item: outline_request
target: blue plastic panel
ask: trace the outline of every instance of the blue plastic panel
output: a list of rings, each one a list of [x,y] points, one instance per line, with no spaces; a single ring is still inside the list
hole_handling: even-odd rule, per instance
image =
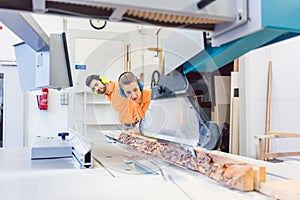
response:
[[[206,72],[212,72],[222,67],[251,50],[296,36],[300,34],[300,0],[261,0],[262,29],[244,37],[219,47],[206,47],[205,51],[203,51],[189,60],[188,62],[184,63],[184,73],[186,74],[191,71]]]
[[[300,1],[298,0],[262,0],[262,22],[263,26],[267,28],[271,28],[283,30],[287,30],[293,32],[300,32]]]
[[[205,51],[203,51],[194,57],[184,64],[184,73],[186,74],[191,71],[206,72],[212,72],[220,68],[251,50],[268,44],[272,41],[276,41],[276,38],[280,38],[286,32],[272,29],[265,29],[260,31],[259,31],[250,35],[227,44],[220,47],[207,47]],[[290,35],[293,36],[295,35]]]

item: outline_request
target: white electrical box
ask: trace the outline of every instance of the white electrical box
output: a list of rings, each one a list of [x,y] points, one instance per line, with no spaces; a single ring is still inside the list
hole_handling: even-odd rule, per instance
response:
[[[36,90],[44,87],[51,88],[59,89],[73,86],[71,71],[67,46],[65,33],[61,34],[50,34],[50,45],[48,50],[36,51],[30,47],[27,43],[23,42],[15,45],[14,46],[19,73],[21,89],[24,91]]]

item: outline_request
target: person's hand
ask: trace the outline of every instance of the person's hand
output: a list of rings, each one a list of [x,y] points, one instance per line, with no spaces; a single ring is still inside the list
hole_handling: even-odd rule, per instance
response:
[[[135,135],[141,135],[140,132],[139,126],[140,122],[139,122],[135,125],[136,126],[132,128],[132,134]]]
[[[138,113],[134,113],[134,120],[136,121],[140,121],[140,119],[138,115]]]
[[[132,126],[129,130],[128,128],[128,133],[132,135],[142,135],[140,133],[139,126],[139,122],[137,122],[133,128]]]

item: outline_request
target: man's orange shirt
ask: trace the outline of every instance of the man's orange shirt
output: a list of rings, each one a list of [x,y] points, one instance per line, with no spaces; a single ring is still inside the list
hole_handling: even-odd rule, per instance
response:
[[[106,97],[110,102],[114,110],[116,110],[118,113],[121,124],[129,124],[134,122],[134,120],[132,120],[131,115],[129,115],[128,105],[129,101],[128,99],[121,96],[119,90],[120,90],[119,86],[117,82],[110,81],[110,90],[109,94],[105,94]]]
[[[140,92],[142,92],[142,102],[140,105],[134,102],[130,101],[128,103],[128,111],[131,118],[134,122],[138,121],[143,118],[147,110],[151,100],[151,90],[145,89],[144,89]]]

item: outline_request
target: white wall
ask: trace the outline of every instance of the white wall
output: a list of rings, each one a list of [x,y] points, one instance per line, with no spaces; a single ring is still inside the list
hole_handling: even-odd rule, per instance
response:
[[[30,145],[31,139],[37,135],[47,135],[49,136],[56,135],[58,131],[64,130],[68,127],[74,128],[74,120],[75,110],[72,97],[75,90],[74,88],[68,89],[70,100],[70,104],[67,106],[59,104],[60,92],[52,90],[49,93],[49,106],[47,111],[42,111],[37,108],[36,95],[28,92],[23,93],[18,89],[13,88],[20,88],[18,76],[16,68],[14,68],[14,75],[10,75],[10,70],[5,77],[6,78],[5,89],[16,91],[13,95],[5,94],[8,103],[5,106],[6,111],[9,111],[6,118],[9,123],[5,124],[7,130],[3,139],[6,140],[6,146],[15,146]],[[107,27],[101,31],[95,30],[89,25],[89,19],[74,18],[48,15],[43,15],[33,14],[34,17],[48,36],[52,33],[57,33],[66,32],[69,46],[73,79],[76,85],[76,78],[80,77],[80,79],[84,80],[86,76],[78,76],[81,72],[75,72],[74,65],[77,62],[75,54],[82,52],[86,53],[94,48],[86,43],[79,46],[75,46],[75,41],[70,40],[70,33],[78,32],[79,36],[83,32],[88,32],[88,36],[92,37],[105,39],[113,37],[117,38],[122,38],[123,46],[130,43],[132,52],[131,61],[132,66],[136,69],[138,74],[142,70],[153,69],[151,67],[144,69],[142,65],[149,65],[153,64],[158,66],[158,59],[153,61],[154,53],[147,50],[148,47],[156,47],[156,37],[155,33],[158,28],[151,28],[147,26],[143,26],[134,24],[116,23],[108,22]],[[98,73],[97,67],[103,60],[111,57],[112,46],[111,42],[104,45],[99,45],[95,48],[101,49],[101,47],[106,47],[101,50],[99,55],[94,55],[93,51],[84,56],[79,62],[83,62],[83,64],[95,65],[90,72]],[[7,54],[1,53],[1,60],[15,61],[14,51],[12,46],[22,41],[11,32],[8,29],[5,36],[0,38],[8,38],[7,45],[0,46],[0,52],[8,52]],[[122,71],[123,66],[120,67],[113,76],[111,72],[106,74],[115,80]],[[22,103],[16,103],[9,98],[22,100]],[[110,67],[116,58],[112,58],[108,60]],[[10,103],[15,106],[11,112],[9,109]],[[151,72],[148,72],[147,81],[149,82]],[[151,53],[151,58],[147,58],[147,53]],[[82,51],[76,51],[76,47]],[[3,24],[3,29],[6,30],[6,28]],[[79,83],[84,84],[83,80]],[[21,122],[16,123],[17,119]],[[146,28],[150,30],[145,31]],[[0,34],[5,32],[3,30]],[[17,106],[22,105],[22,107]]]
[[[271,102],[270,129],[274,131],[291,132],[300,133],[299,118],[300,120],[300,94],[299,90],[300,80],[300,56],[296,53],[300,51],[300,37],[296,37],[273,45],[252,51],[247,54],[240,59],[240,68],[241,78],[240,79],[242,104],[245,110],[241,110],[242,122],[241,136],[242,140],[240,152],[245,156],[255,157],[256,153],[255,145],[257,142],[254,138],[255,135],[265,135],[266,110],[267,84],[268,68],[268,62],[272,61],[273,65],[271,87]],[[280,151],[300,151],[300,139],[278,139],[271,143],[271,150]]]
[[[37,103],[36,94],[28,92],[26,92],[26,98],[25,121],[25,129],[27,133],[28,143],[29,145],[33,138],[38,135],[45,136],[57,136],[57,132],[66,131],[68,127],[68,105],[60,105],[60,94],[64,91],[60,91],[49,89],[48,98],[48,110],[40,110]]]
[[[64,24],[64,19],[62,16],[54,15],[49,15],[32,13],[33,18],[34,18],[47,35],[49,38],[50,36],[50,34],[54,34],[61,33],[63,32],[65,27]]]
[[[73,95],[76,90],[81,87],[88,90],[84,83],[87,74],[94,73],[105,74],[107,78],[117,80],[117,77],[123,72],[124,54],[126,45],[130,44],[130,62],[132,67],[132,71],[139,76],[143,71],[145,78],[144,82],[147,88],[150,84],[151,75],[154,70],[159,68],[159,57],[155,57],[155,52],[147,50],[150,47],[155,48],[159,48],[163,47],[164,38],[168,36],[169,29],[165,28],[167,30],[157,38],[157,33],[160,27],[154,27],[129,23],[108,22],[107,26],[101,30],[96,30],[91,27],[87,18],[64,17],[58,16],[34,14],[34,17],[48,36],[52,33],[60,33],[64,31],[67,35],[70,58],[73,80],[75,85],[74,88],[68,90],[70,98],[70,102],[69,106],[61,106],[59,103],[59,92],[50,90],[49,99],[49,109],[46,111],[40,111],[37,107],[36,96],[26,92],[25,99],[24,129],[25,135],[25,145],[30,145],[32,138],[37,135],[54,135],[60,130],[68,127],[75,128],[74,124],[76,111]],[[75,63],[83,64],[87,64],[88,69],[84,71],[75,70]],[[90,38],[98,39],[100,42],[89,41]],[[99,68],[104,65],[105,69]],[[111,42],[106,42],[108,38]],[[105,41],[101,43],[100,39]]]
[[[16,67],[11,67],[0,66],[0,73],[4,73],[4,82],[3,87],[4,85],[3,101],[4,105],[3,112],[3,147],[12,147],[23,146],[24,142],[24,125],[23,121],[24,111],[24,96],[21,90],[19,82],[18,72]]]
[[[59,101],[60,96],[58,92],[52,91],[50,89],[49,98],[49,107],[48,111],[40,111],[37,107],[36,96],[29,93],[21,91],[17,67],[11,67],[0,66],[0,73],[4,73],[4,128],[3,133],[4,147],[14,147],[30,145],[32,136],[40,134],[46,135],[51,135],[56,134],[59,130],[67,128],[68,115],[67,108],[69,106],[60,106]],[[22,41],[21,39],[8,29],[5,25],[1,24],[3,28],[0,32],[1,41],[0,52],[0,60],[2,64],[5,63],[14,64],[16,60],[14,53],[13,45]],[[62,32],[63,26],[63,17],[40,15],[34,15],[38,22],[45,22],[40,24],[48,36],[52,33],[58,33]]]
[[[87,70],[73,70],[76,83],[78,87],[83,84],[83,80],[87,74],[94,73],[104,74],[110,79],[116,80],[123,71],[124,65],[123,63],[117,63],[121,60],[123,62],[126,45],[130,45],[130,62],[134,73],[138,75],[143,71],[144,71],[146,79],[145,78],[146,85],[149,85],[152,71],[158,69],[159,63],[158,57],[155,57],[155,52],[148,50],[148,47],[157,47],[156,34],[159,27],[136,25],[138,24],[129,23],[107,22],[107,26],[101,30],[94,30],[89,24],[88,19],[72,18],[68,18],[67,23],[67,31],[70,43],[71,66],[78,64],[87,64]],[[110,70],[107,68],[111,68],[117,65],[121,65],[118,70]],[[161,41],[158,42],[161,48]],[[118,49],[113,49],[118,45]],[[95,54],[97,54],[97,58],[95,60]],[[87,89],[85,85],[83,88]],[[119,48],[120,44],[122,49]]]
[[[9,29],[3,24],[0,22],[1,27],[2,25],[2,30],[0,30],[0,60],[1,62],[6,61],[15,61],[15,57],[13,45],[23,41],[17,36]]]
[[[24,109],[24,97],[23,93],[20,88],[18,73],[17,68],[12,65],[16,65],[13,45],[21,42],[18,36],[12,33],[5,25],[0,22],[1,27],[2,25],[2,30],[0,30],[0,61],[3,65],[0,64],[0,73],[4,73],[3,92],[3,101],[4,105],[3,112],[3,147],[12,147],[21,146],[25,143],[24,136],[24,125],[23,121]]]
[[[67,23],[67,35],[69,43],[72,70],[74,77],[74,92],[79,94],[73,94],[74,99],[72,99],[73,104],[73,108],[70,112],[73,118],[71,123],[73,128],[82,133],[84,132],[83,117],[83,93],[79,93],[77,92],[85,91],[89,91],[89,89],[85,84],[85,79],[88,75],[93,73],[103,75],[108,79],[117,81],[118,77],[124,70],[125,48],[129,44],[131,53],[130,58],[130,62],[134,73],[138,75],[144,70],[146,82],[150,83],[151,74],[154,69],[158,69],[159,64],[159,60],[157,59],[153,61],[154,53],[149,51],[147,47],[156,47],[156,36],[155,34],[157,27],[146,27],[134,24],[119,23],[113,22],[108,22],[106,27],[101,30],[94,30],[89,24],[88,19],[68,18]],[[74,68],[75,64],[82,64],[86,65],[86,70],[77,70]],[[105,125],[100,126],[89,126],[89,128],[100,129],[106,129]],[[110,121],[118,124],[116,116],[114,119],[106,120],[106,123]],[[100,106],[97,106],[95,113],[101,111]],[[105,113],[109,116],[112,113]],[[152,57],[146,57],[150,54]],[[153,66],[148,66],[152,64]]]

